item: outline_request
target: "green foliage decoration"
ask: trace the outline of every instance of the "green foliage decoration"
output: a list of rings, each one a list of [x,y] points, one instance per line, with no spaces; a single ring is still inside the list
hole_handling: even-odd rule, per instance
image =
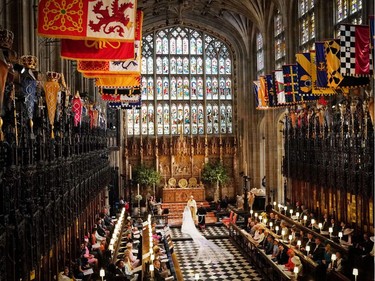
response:
[[[154,184],[156,185],[160,183],[161,177],[160,173],[155,170],[154,168],[150,168],[144,165],[139,165],[141,166],[136,167],[134,171],[134,178],[135,182],[140,184],[142,186],[146,186],[150,187]]]
[[[211,184],[219,182],[221,184],[222,184],[226,183],[229,179],[229,177],[227,172],[224,166],[220,163],[208,163],[204,165],[202,173],[202,178],[203,182],[207,183],[211,183]]]

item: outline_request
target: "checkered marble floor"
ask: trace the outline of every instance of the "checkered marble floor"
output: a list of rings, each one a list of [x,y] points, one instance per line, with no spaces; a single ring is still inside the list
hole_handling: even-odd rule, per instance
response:
[[[207,238],[213,238],[211,237],[220,238],[228,238],[229,234],[228,230],[225,226],[221,225],[219,226],[209,226],[200,233]],[[171,236],[173,241],[174,240],[178,240],[191,239],[189,235],[183,234],[180,227],[170,227],[172,234]]]
[[[192,240],[178,241],[174,241],[174,247],[184,279],[186,281],[195,280],[195,274],[199,274],[199,281],[261,281],[263,280],[261,276],[249,263],[242,255],[238,249],[233,245],[229,239],[225,238],[226,239],[216,239],[210,240],[220,247],[226,249],[234,255],[234,260],[227,260],[220,262],[208,264],[196,260],[196,255],[198,251],[198,248]]]

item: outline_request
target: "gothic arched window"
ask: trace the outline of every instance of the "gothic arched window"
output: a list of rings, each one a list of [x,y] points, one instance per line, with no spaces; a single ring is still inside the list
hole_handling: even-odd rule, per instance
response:
[[[263,37],[261,33],[259,31],[256,36],[256,47],[257,65],[257,76],[264,75],[264,58],[263,41]]]
[[[315,21],[314,0],[299,0],[299,8],[298,13],[299,19],[300,47],[301,52],[307,52],[312,49],[315,49]]]
[[[233,134],[232,110],[233,106],[232,71],[232,55],[225,43],[209,34],[186,27],[174,27],[156,31],[143,37],[142,56],[142,74],[141,83],[142,105],[140,109],[127,110],[128,135],[175,135],[183,133],[188,135],[221,134]]]
[[[362,19],[361,15],[362,7],[362,0],[336,0],[335,7],[335,34],[334,34],[337,38],[340,34],[339,27],[341,23],[363,24],[362,23]]]
[[[274,27],[275,47],[275,65],[276,69],[281,69],[282,65],[286,63],[285,58],[286,54],[285,35],[285,29],[280,11],[277,11],[277,13],[274,19]]]

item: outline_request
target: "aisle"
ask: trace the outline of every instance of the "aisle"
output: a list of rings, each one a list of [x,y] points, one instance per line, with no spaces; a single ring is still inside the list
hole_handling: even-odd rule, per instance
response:
[[[198,248],[194,242],[188,238],[188,236],[181,233],[180,228],[176,228],[172,229],[172,235],[174,242],[175,251],[184,277],[184,281],[191,281],[195,280],[195,274],[199,274],[199,280],[204,281],[259,281],[263,280],[256,270],[249,263],[235,246],[231,242],[228,238],[228,230],[223,226],[209,226],[203,233],[205,237],[209,239],[214,237],[219,239],[212,239],[213,242],[220,247],[224,248],[231,252],[235,258],[232,260],[227,260],[222,262],[207,264],[195,260]]]

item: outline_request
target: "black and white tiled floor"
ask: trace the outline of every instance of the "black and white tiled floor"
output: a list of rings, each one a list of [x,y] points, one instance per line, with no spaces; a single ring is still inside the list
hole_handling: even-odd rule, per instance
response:
[[[195,274],[199,274],[199,281],[261,281],[263,280],[261,276],[251,264],[245,259],[241,253],[231,242],[227,237],[223,237],[219,239],[210,240],[218,246],[229,251],[234,256],[234,260],[225,260],[220,262],[207,264],[201,261],[196,260],[198,249],[197,245],[191,240],[174,240],[174,247],[179,263],[185,281],[195,280]],[[205,232],[209,234],[215,233],[213,236],[218,237],[217,233],[225,233],[225,229],[211,229],[208,227]],[[174,232],[178,234],[177,230]]]
[[[203,233],[201,234],[207,238],[214,238],[212,237],[219,238],[228,238],[229,236],[229,232],[227,228],[225,226],[221,225],[222,226],[209,226],[205,229],[199,232]],[[190,236],[182,233],[180,227],[172,227],[171,229],[170,227],[172,234],[172,240],[185,239],[190,239]]]

